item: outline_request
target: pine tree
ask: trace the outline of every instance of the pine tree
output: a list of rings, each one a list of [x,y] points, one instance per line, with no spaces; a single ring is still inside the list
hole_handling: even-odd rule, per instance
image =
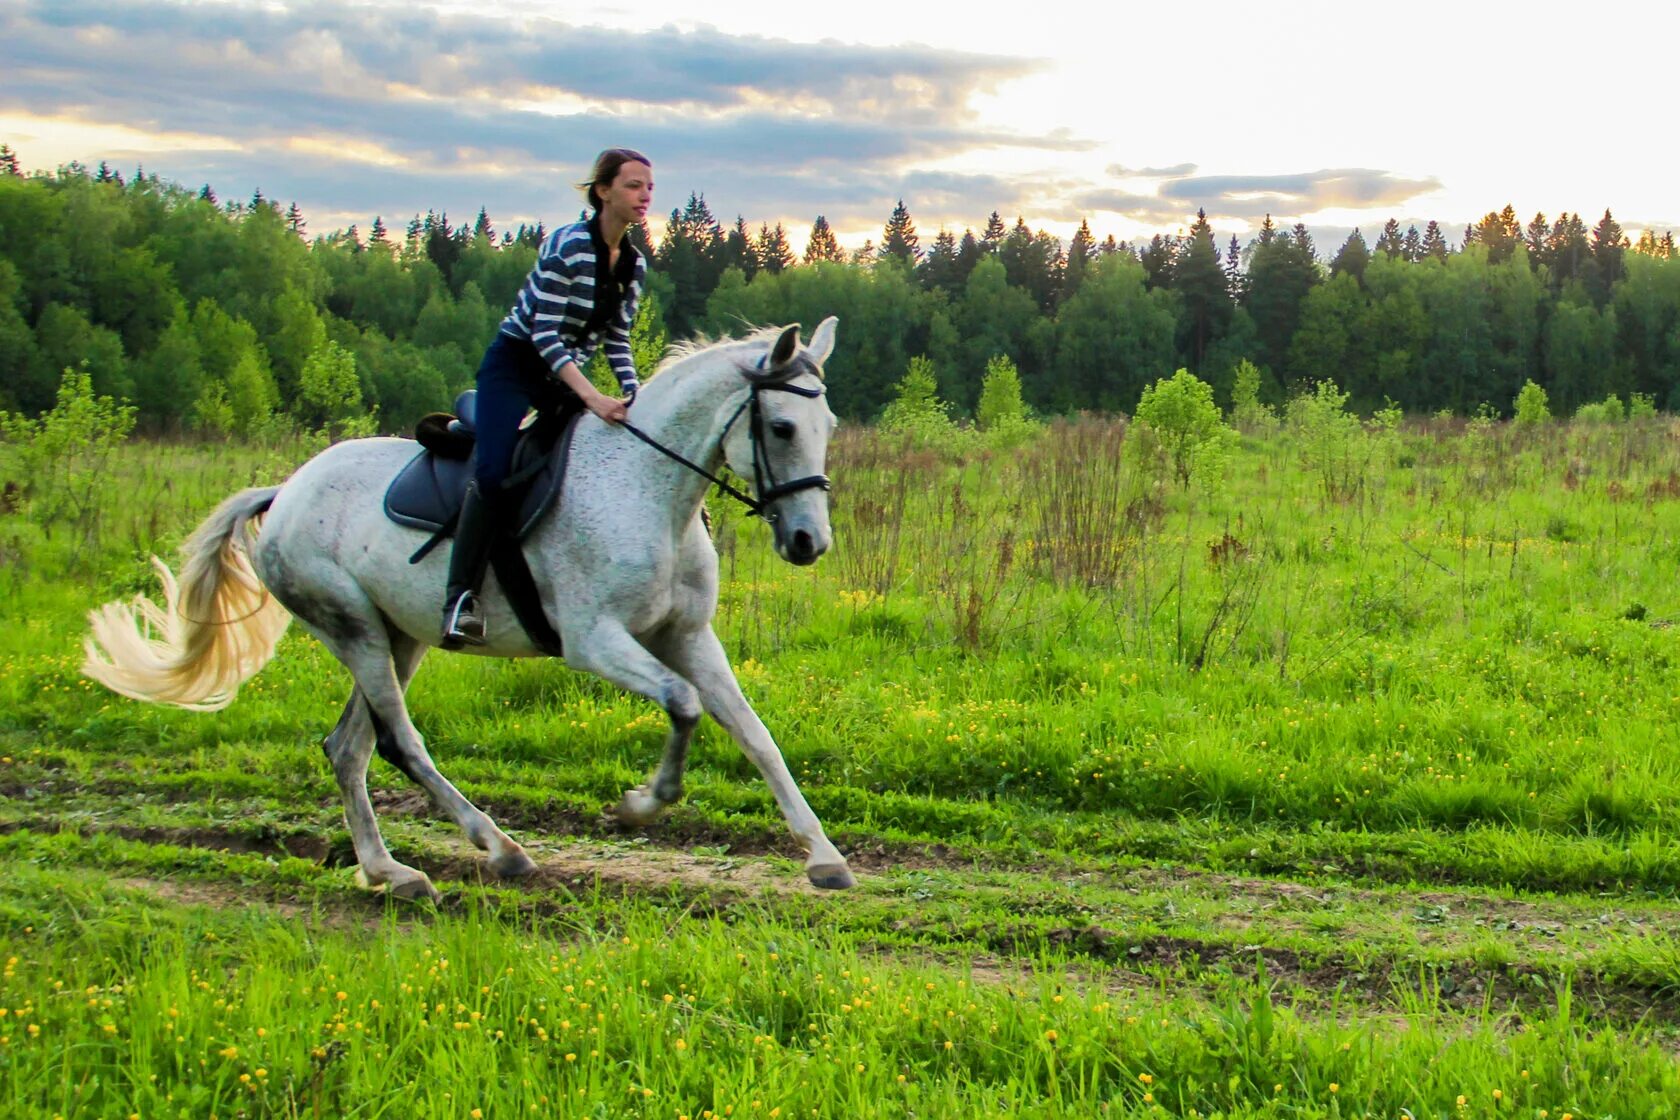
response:
[[[202,201],[206,202],[213,206],[217,205],[218,201],[216,194],[209,183],[205,183],[202,187],[199,193],[198,198]]]
[[[1138,256],[1144,268],[1146,285],[1152,289],[1170,287],[1172,280],[1174,249],[1172,241],[1157,233]]]
[[[301,239],[305,237],[306,225],[301,209],[294,200],[290,205],[286,214],[285,219],[288,229]]]
[[[991,214],[978,241],[983,254],[994,255],[999,252],[1007,232],[999,213],[995,209]]]
[[[1233,311],[1224,270],[1211,226],[1204,211],[1200,209],[1187,237],[1181,244],[1172,268],[1172,285],[1180,300],[1180,335],[1181,352],[1186,355],[1193,370],[1201,370],[1209,347],[1225,331]]]
[[[1598,287],[1601,295],[1607,296],[1609,288],[1625,274],[1624,257],[1629,245],[1628,240],[1619,224],[1607,208],[1603,217],[1593,230],[1591,252],[1598,271]]]
[[[1413,224],[1409,226],[1404,243],[1403,258],[1410,263],[1415,263],[1422,259],[1423,254],[1422,239],[1417,227]]]
[[[1561,287],[1566,281],[1583,278],[1591,252],[1586,229],[1578,214],[1565,212],[1556,219],[1548,238],[1547,251],[1554,287]]]
[[[21,171],[18,157],[15,151],[5,144],[0,144],[0,175],[11,177],[21,177]]]
[[[369,243],[371,245],[385,246],[388,242],[388,235],[387,230],[380,216],[376,216],[372,227]]]
[[[255,212],[269,205],[268,201],[261,191],[259,187],[254,190],[252,197],[248,206],[248,211]]]
[[[762,270],[772,275],[777,274],[792,266],[796,260],[788,244],[785,228],[779,221],[772,229],[766,224],[762,224],[756,248],[759,265]]]
[[[1241,300],[1243,293],[1243,276],[1241,268],[1241,252],[1237,236],[1233,233],[1227,248],[1224,267],[1226,280],[1227,293],[1232,300]]]
[[[353,223],[345,230],[344,237],[349,244],[353,253],[359,253],[364,249],[358,225]]]
[[[124,184],[120,173],[113,170],[106,161],[102,160],[99,164],[93,180],[98,183],[114,183],[119,186]]]
[[[1502,212],[1489,212],[1475,226],[1472,240],[1467,233],[1467,243],[1483,244],[1487,251],[1487,259],[1490,264],[1498,264],[1510,258],[1514,253],[1516,246],[1522,241],[1523,231],[1516,218],[1513,207],[1508,204]]]
[[[1660,256],[1666,260],[1674,260],[1677,256],[1675,243],[1672,231],[1666,231],[1659,244]]]
[[[1427,225],[1421,242],[1419,260],[1432,258],[1437,260],[1444,261],[1448,255],[1449,249],[1445,237],[1436,221],[1430,220]]]
[[[483,237],[487,241],[493,243],[495,239],[495,233],[487,212],[487,208],[482,205],[473,227],[473,238]]]
[[[1347,273],[1352,275],[1362,283],[1365,269],[1371,258],[1371,254],[1362,235],[1360,230],[1355,228],[1330,264],[1331,276]]]
[[[1277,235],[1276,228],[1268,212],[1264,218],[1262,225],[1257,235],[1257,243],[1261,246],[1269,245]]]
[[[1549,264],[1546,258],[1549,229],[1549,225],[1543,213],[1537,212],[1526,228],[1524,242],[1531,268],[1537,269],[1543,264]]]
[[[1403,236],[1400,231],[1398,220],[1390,217],[1385,224],[1373,251],[1386,254],[1391,259],[1402,256],[1404,252]]]
[[[953,282],[955,286],[954,291],[960,291],[966,284],[975,267],[984,256],[979,242],[971,230],[966,229],[957,249]]]
[[[803,259],[806,264],[821,262],[843,262],[845,257],[825,217],[819,214],[814,221]]]
[[[897,259],[907,267],[914,267],[921,258],[918,236],[910,215],[902,199],[899,199],[883,230],[883,241],[880,252],[881,257]]]
[[[1291,235],[1294,247],[1304,258],[1307,263],[1315,263],[1317,259],[1316,250],[1309,232],[1303,223],[1298,223],[1292,228]]]
[[[1086,220],[1082,220],[1069,245],[1063,270],[1063,278],[1061,286],[1061,298],[1065,300],[1077,292],[1096,253],[1096,243]]]
[[[732,267],[740,269],[749,282],[758,272],[758,262],[753,247],[753,241],[742,216],[738,215],[735,224],[722,239],[716,270],[718,276]]]
[[[925,289],[939,289],[953,295],[960,289],[957,281],[958,247],[955,237],[947,230],[941,229],[917,271],[921,286]]]
[[[1099,252],[1102,256],[1111,257],[1119,254],[1121,247],[1116,241],[1115,237],[1110,233],[1099,248]]]

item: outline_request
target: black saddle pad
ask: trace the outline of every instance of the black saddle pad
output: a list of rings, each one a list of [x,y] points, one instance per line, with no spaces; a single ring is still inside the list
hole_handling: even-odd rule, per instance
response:
[[[426,446],[401,470],[386,491],[384,506],[387,516],[398,524],[444,536],[451,534],[462,503],[465,487],[476,471],[476,453],[464,458],[448,457]],[[540,420],[525,431],[517,445],[509,478],[508,503],[519,511],[512,528],[515,540],[526,536],[558,498],[576,422],[581,413],[574,412]],[[459,428],[451,436],[458,441],[463,437]],[[465,438],[471,439],[471,430],[466,429]]]

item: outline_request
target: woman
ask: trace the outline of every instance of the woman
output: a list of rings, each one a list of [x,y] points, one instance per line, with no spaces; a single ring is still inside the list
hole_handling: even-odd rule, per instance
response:
[[[607,149],[597,157],[591,179],[580,185],[594,214],[589,219],[555,230],[540,247],[537,262],[477,371],[477,465],[456,526],[443,618],[443,648],[486,642],[485,621],[478,597],[500,516],[501,499],[521,421],[531,407],[546,412],[584,408],[611,424],[623,421],[638,384],[628,337],[645,280],[646,262],[629,241],[629,226],[646,218],[654,187],[648,158],[630,149]],[[603,338],[605,354],[624,394],[620,399],[604,395],[592,385],[582,370]]]

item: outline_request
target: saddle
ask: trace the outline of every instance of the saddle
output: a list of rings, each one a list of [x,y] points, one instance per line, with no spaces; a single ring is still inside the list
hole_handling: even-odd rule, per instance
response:
[[[563,656],[560,638],[548,623],[531,573],[519,543],[558,501],[579,410],[541,416],[524,428],[516,446],[511,468],[498,502],[502,510],[518,512],[505,520],[491,549],[490,562],[514,613],[536,646],[550,656]],[[465,390],[455,401],[455,414],[431,413],[421,419],[415,433],[423,449],[401,470],[385,492],[385,514],[396,524],[432,533],[410,558],[411,565],[420,561],[455,532],[467,482],[476,474],[476,390]]]
[[[387,490],[383,506],[388,517],[397,524],[435,534],[411,561],[415,563],[453,533],[467,482],[476,471],[476,390],[469,389],[458,395],[454,414],[432,413],[419,420],[415,436],[423,449],[400,471]],[[573,412],[540,416],[524,428],[517,443],[500,503],[502,509],[518,511],[506,528],[515,541],[524,539],[556,501],[567,464],[574,422],[581,413]]]

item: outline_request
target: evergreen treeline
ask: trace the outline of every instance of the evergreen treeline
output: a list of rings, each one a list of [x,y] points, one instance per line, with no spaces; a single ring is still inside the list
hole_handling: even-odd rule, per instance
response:
[[[1370,247],[1357,231],[1326,263],[1303,225],[1280,231],[1269,220],[1247,246],[1221,241],[1201,214],[1187,233],[1138,245],[1095,240],[1084,224],[1069,243],[993,213],[979,234],[942,231],[925,247],[902,200],[887,219],[880,243],[848,254],[818,216],[800,261],[781,225],[720,224],[699,195],[672,211],[653,254],[649,332],[727,334],[745,325],[842,316],[833,404],[845,416],[876,416],[916,355],[930,359],[943,397],[965,414],[974,411],[987,362],[1001,354],[1017,364],[1026,401],[1044,412],[1133,410],[1145,385],[1184,366],[1227,392],[1236,362],[1247,357],[1267,372],[1264,394],[1276,399],[1295,384],[1330,377],[1367,410],[1390,398],[1409,411],[1508,409],[1521,384],[1532,377],[1564,411],[1611,394],[1645,393],[1668,409],[1680,408],[1680,261],[1669,236],[1631,246],[1609,213],[1590,230],[1575,214],[1521,224],[1509,208],[1468,228],[1454,246],[1436,225],[1403,231],[1392,220]],[[302,212],[261,196],[233,203],[150,176],[70,165],[51,175],[20,175],[15,154],[0,145],[0,407],[33,414],[51,405],[63,368],[86,363],[98,391],[131,400],[148,428],[251,432],[276,419],[318,424],[345,407],[376,408],[386,429],[401,429],[469,383],[479,356],[531,265],[542,227],[497,232],[483,210],[469,226],[437,213],[312,237]]]

